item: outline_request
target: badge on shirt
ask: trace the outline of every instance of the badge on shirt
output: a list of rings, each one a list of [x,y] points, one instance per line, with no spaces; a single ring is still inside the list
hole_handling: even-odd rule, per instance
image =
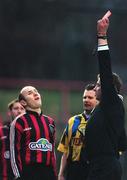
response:
[[[10,154],[9,150],[7,151],[5,151],[4,154],[4,158],[6,159],[10,159]]]
[[[49,127],[52,134],[54,134],[55,128],[53,124],[49,124]]]

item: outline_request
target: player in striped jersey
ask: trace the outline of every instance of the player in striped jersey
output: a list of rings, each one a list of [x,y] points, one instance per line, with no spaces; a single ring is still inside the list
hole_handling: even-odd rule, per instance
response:
[[[81,180],[85,180],[86,177],[88,172],[88,168],[89,164],[86,162],[87,163],[82,163],[81,158],[81,151],[83,144],[83,140],[85,133],[85,129],[87,121],[89,118],[91,114],[91,112],[95,107],[98,103],[98,101],[96,98],[96,94],[94,90],[94,84],[88,84],[85,88],[83,95],[83,100],[84,112],[80,114],[74,116],[70,118],[66,127],[64,131],[58,147],[58,150],[63,153],[61,160],[61,163],[59,173],[58,180],[65,180],[63,179],[70,180],[77,180],[77,179]],[[66,179],[65,176],[65,169],[66,171]]]
[[[54,150],[55,142],[55,125],[54,121],[51,117],[47,116],[42,113],[41,108],[42,103],[41,96],[35,87],[31,86],[25,86],[20,92],[19,96],[19,100],[21,104],[25,107],[26,111],[26,114],[14,120],[11,126],[10,135],[11,157],[11,161],[12,167],[15,177],[16,178],[24,180],[27,180],[32,178],[32,180],[56,180],[56,159]]]
[[[20,114],[25,112],[25,110],[22,105],[21,105],[17,99],[16,99],[12,101],[8,104],[9,113],[10,117],[9,117],[8,121],[4,122],[3,125],[0,126],[0,153],[1,151],[0,156],[0,180],[12,180],[14,177],[11,166],[10,159],[10,152],[9,139],[10,125],[11,121],[17,116],[20,115]]]

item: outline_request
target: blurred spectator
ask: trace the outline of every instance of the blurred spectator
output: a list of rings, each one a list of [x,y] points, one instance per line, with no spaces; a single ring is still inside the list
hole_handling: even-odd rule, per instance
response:
[[[10,126],[11,121],[17,116],[20,115],[20,114],[25,112],[25,111],[24,107],[20,104],[18,100],[14,99],[16,100],[11,101],[8,105],[9,115],[10,113],[9,119],[0,126],[0,153],[1,151],[0,156],[0,179],[3,180],[12,180],[14,177],[11,166],[10,159],[10,144],[9,140]]]

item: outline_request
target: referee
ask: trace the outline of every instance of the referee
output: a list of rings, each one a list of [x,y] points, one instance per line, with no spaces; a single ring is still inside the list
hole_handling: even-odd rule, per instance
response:
[[[124,106],[121,97],[119,95],[121,87],[121,79],[117,74],[112,72],[112,69],[109,48],[107,38],[107,31],[109,26],[109,22],[110,10],[102,19],[98,20],[97,25],[98,49],[97,56],[98,54],[99,75],[97,76],[97,80],[95,88],[96,93],[98,98],[100,98],[100,102],[93,112],[86,126],[85,139],[84,157],[85,157],[89,160],[90,164],[89,172],[87,180],[121,180],[122,173],[122,169],[119,160],[119,150],[125,151],[127,148],[127,140],[125,132],[124,124],[125,112]]]
[[[35,87],[29,86],[25,86],[20,92],[19,96],[19,100],[21,104],[25,107],[26,111],[26,113],[20,117],[15,119],[11,125],[10,134],[11,159],[12,168],[16,179],[27,180],[32,178],[32,180],[56,180],[56,159],[54,149],[55,141],[54,143],[55,135],[55,127],[54,120],[50,117],[47,116],[42,113],[41,108],[42,103],[41,98],[41,96]]]

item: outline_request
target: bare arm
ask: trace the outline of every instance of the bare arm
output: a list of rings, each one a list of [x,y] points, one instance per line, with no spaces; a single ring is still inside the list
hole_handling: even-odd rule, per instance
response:
[[[67,157],[66,153],[63,153],[62,158],[61,156],[61,161],[60,168],[58,176],[58,180],[65,180],[64,173],[67,163]]]

